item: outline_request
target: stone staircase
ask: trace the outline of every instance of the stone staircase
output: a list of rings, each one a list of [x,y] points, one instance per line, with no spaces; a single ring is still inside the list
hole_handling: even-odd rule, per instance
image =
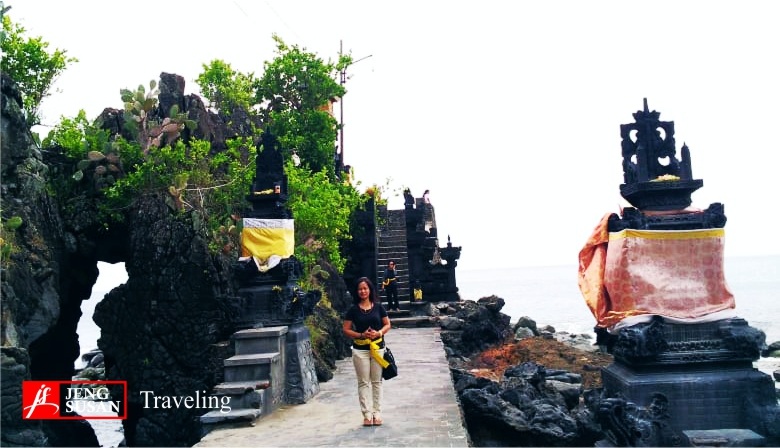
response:
[[[244,421],[252,422],[258,418],[270,414],[282,404],[285,385],[285,342],[288,331],[287,325],[263,328],[242,330],[233,334],[232,339],[235,346],[235,355],[224,360],[224,382],[214,387],[212,395],[222,401],[224,397],[229,397],[230,411],[226,412],[222,409],[215,409],[200,417],[205,434],[218,425],[226,423]]]
[[[376,282],[377,290],[381,290],[381,283],[389,261],[394,261],[396,265],[399,300],[402,310],[408,310],[410,293],[408,253],[407,248],[406,221],[404,210],[385,210],[380,211],[384,224],[379,229],[377,244],[377,265],[376,270],[378,278]],[[387,305],[385,294],[379,291],[383,304]]]

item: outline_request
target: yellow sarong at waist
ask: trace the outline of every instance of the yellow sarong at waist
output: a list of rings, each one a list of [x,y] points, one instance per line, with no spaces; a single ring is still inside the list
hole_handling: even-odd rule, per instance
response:
[[[354,339],[354,343],[361,346],[365,345],[369,345],[370,353],[371,355],[380,365],[383,368],[387,367],[389,364],[379,353],[380,348],[378,344],[380,342],[384,339],[380,337],[379,339],[373,340],[367,338],[363,339]]]

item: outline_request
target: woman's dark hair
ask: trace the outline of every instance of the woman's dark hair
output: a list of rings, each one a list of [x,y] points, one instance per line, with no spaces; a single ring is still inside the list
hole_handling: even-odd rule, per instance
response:
[[[370,293],[370,300],[375,303],[379,303],[378,298],[374,284],[366,277],[362,277],[357,280],[355,290],[355,294],[353,298],[353,304],[357,304],[360,302],[360,298],[358,294],[357,295],[357,290],[361,283],[365,283],[368,285]]]

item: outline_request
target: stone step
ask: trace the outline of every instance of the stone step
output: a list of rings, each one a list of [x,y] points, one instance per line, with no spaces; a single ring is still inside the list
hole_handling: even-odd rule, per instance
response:
[[[433,317],[429,316],[409,316],[407,317],[391,317],[391,323],[392,327],[399,328],[406,328],[429,327],[437,327],[438,324]]]
[[[285,336],[288,331],[288,326],[277,326],[273,327],[267,327],[255,329],[248,329],[239,331],[233,334],[233,339],[235,343],[235,355],[242,355],[264,353],[282,353],[285,342]]]
[[[406,230],[385,230],[379,233],[379,242],[383,241],[388,244],[392,242],[402,244],[406,242]]]
[[[400,264],[404,259],[403,263],[408,264],[406,260],[408,252],[404,246],[403,248],[380,248],[379,252],[377,252],[377,263],[387,265],[387,262],[391,260],[396,261]]]
[[[409,270],[408,268],[397,265],[396,268],[396,276],[400,279],[404,279],[408,276]],[[380,278],[384,277],[386,270],[387,266],[387,262],[381,262],[377,264],[378,274]]]
[[[407,309],[401,309],[397,311],[395,310],[388,310],[388,316],[392,318],[408,317],[411,316],[411,312]]]
[[[408,282],[404,280],[399,277],[399,280],[397,280],[397,287],[399,300],[409,300],[408,296],[410,291],[408,284]],[[385,293],[382,289],[382,279],[380,278],[377,283],[378,285],[377,291],[382,297],[384,300]]]
[[[379,248],[377,252],[377,263],[380,264],[383,262],[385,263],[389,260],[393,260],[399,263],[408,264],[408,252],[406,247],[400,248]]]
[[[379,236],[381,239],[392,238],[406,238],[407,232],[405,226],[404,227],[394,228],[384,228],[379,231]]]
[[[258,390],[270,388],[270,380],[256,380],[254,381],[241,381],[221,383],[214,387],[213,391],[215,395],[234,395],[253,390]]]
[[[377,258],[391,259],[395,258],[399,260],[405,259],[408,252],[405,245],[402,247],[379,247],[377,254]]]
[[[249,354],[236,355],[224,360],[224,374],[225,382],[235,382],[265,380],[271,380],[272,365],[281,363],[281,356],[279,352],[273,353]]]
[[[226,423],[249,422],[253,422],[258,418],[263,415],[263,411],[260,409],[231,409],[231,411],[225,413],[218,410],[214,410],[200,416],[201,423],[205,425],[217,425]],[[213,428],[205,428],[206,432]]]
[[[380,256],[387,254],[400,253],[407,253],[407,245],[405,241],[404,242],[391,244],[386,244],[378,243],[378,249],[377,254]]]
[[[697,430],[683,430],[683,435],[687,438],[688,446],[695,447],[717,447],[721,446],[734,447],[755,447],[766,446],[766,439],[762,436],[749,429],[732,429]]]
[[[418,305],[424,305],[428,302],[423,301],[415,302],[410,301],[406,296],[402,296],[399,290],[399,297],[400,313],[408,313],[417,308]],[[381,302],[383,306],[387,309],[388,303],[383,293],[381,297]]]
[[[226,396],[230,398],[230,405],[232,409],[259,409],[267,411],[269,410],[267,394],[270,394],[270,381],[265,380],[259,381],[247,381],[223,383],[216,385],[212,392],[214,396],[222,397]]]

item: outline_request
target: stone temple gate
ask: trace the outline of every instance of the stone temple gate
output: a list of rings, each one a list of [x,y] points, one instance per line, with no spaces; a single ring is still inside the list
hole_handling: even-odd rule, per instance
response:
[[[405,194],[405,209],[389,210],[386,205],[376,205],[373,199],[368,202],[364,211],[356,213],[356,221],[350,253],[351,259],[343,275],[350,291],[354,291],[356,279],[364,276],[375,279],[375,284],[380,285],[389,261],[395,261],[398,275],[398,295],[402,310],[417,304],[441,301],[456,301],[460,300],[455,274],[462,247],[453,245],[448,235],[446,246],[440,246],[433,204],[425,198],[415,198],[408,189]]]

